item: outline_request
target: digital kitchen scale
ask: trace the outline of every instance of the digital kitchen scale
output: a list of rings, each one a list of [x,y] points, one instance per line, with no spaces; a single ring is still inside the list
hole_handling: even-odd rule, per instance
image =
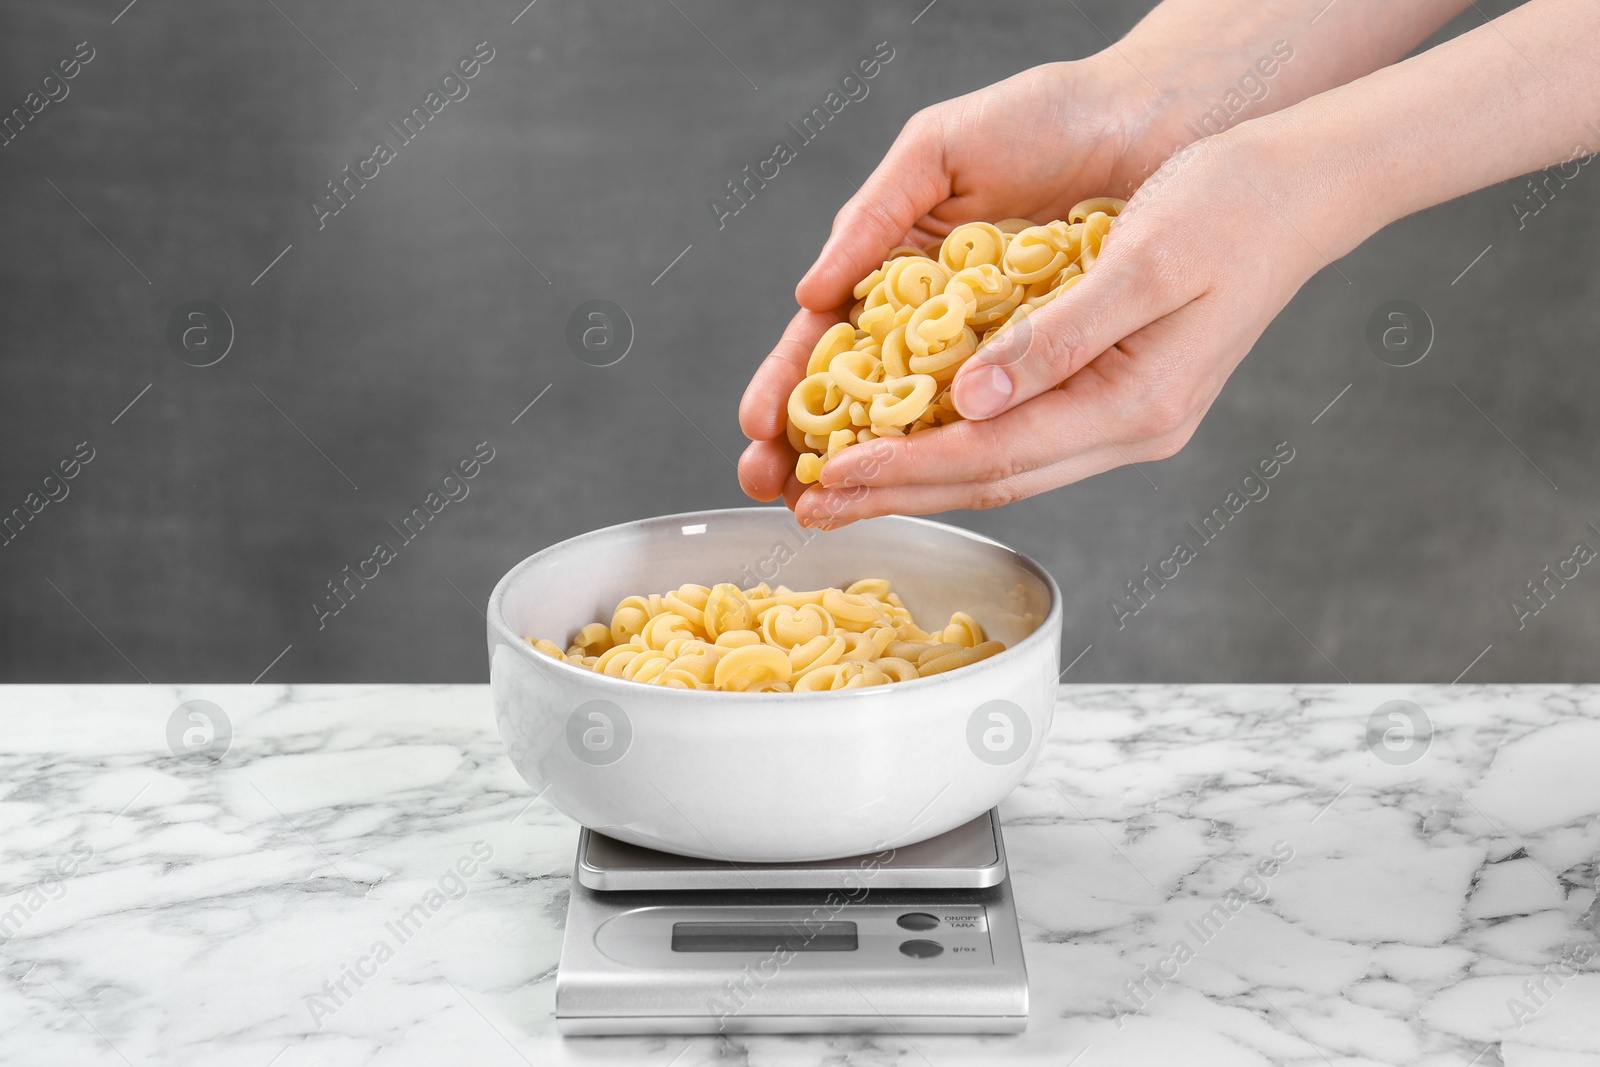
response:
[[[556,988],[556,1021],[566,1035],[853,1032],[1019,1032],[1027,1026],[1027,978],[998,815],[991,811],[936,838],[860,857],[805,863],[742,864],[687,858],[624,843],[586,828],[580,837]]]

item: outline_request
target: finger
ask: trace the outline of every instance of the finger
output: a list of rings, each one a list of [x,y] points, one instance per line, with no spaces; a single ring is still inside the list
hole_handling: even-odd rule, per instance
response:
[[[787,424],[786,405],[791,392],[804,376],[806,365],[819,338],[830,327],[842,320],[837,313],[822,313],[802,309],[792,319],[778,344],[757,369],[743,395],[739,409],[739,420],[742,431],[752,440],[766,440],[783,436]]]
[[[893,514],[929,514],[958,509],[980,509],[997,507],[1101,473],[1128,462],[1115,448],[1102,447],[1043,468],[998,481],[937,484],[898,485],[879,488],[860,486],[845,488],[810,487],[794,509],[801,525],[832,529],[862,519]]]
[[[785,504],[791,511],[795,510],[803,494],[808,490],[809,486],[801,482],[791,472],[784,486],[783,496]]]
[[[925,225],[919,224],[907,232],[899,243],[926,250],[933,246],[941,246],[945,235],[926,228]]]
[[[737,464],[739,485],[751,498],[769,503],[783,495],[788,479],[793,476],[797,455],[782,437],[776,439],[752,442],[743,452]]]
[[[872,174],[836,215],[830,235],[817,259],[796,288],[796,297],[801,306],[822,311],[852,299],[853,286],[881,264],[887,255],[923,217],[951,193],[950,179],[944,167],[943,134],[935,112],[922,112],[909,121]]]
[[[824,487],[912,485],[997,481],[1127,439],[1129,428],[1120,424],[1119,406],[1103,403],[1108,384],[1098,360],[1057,389],[1048,391],[993,419],[959,421],[903,437],[880,438],[863,447],[845,448],[826,461],[819,480]],[[1102,358],[1121,361],[1128,357],[1115,349]]]
[[[1134,241],[1125,241],[1120,256],[1115,239],[1108,238],[1102,255],[1080,283],[1021,320],[1007,325],[967,360],[953,380],[952,395],[960,414],[969,419],[989,419],[1055,386],[1120,341],[1199,296],[1204,286],[1187,273],[1176,282],[1165,279],[1161,264],[1143,253]]]

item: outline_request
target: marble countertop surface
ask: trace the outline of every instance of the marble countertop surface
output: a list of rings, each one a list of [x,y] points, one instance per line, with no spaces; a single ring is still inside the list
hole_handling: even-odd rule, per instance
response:
[[[301,1066],[315,1064],[893,1064],[1034,1063],[1081,1067],[1184,1064],[1600,1065],[1600,907],[1600,689],[1579,687],[1067,686],[1041,761],[1001,807],[1033,994],[1028,1032],[1013,1036],[560,1038],[552,1022],[554,982],[577,827],[533,796],[504,757],[485,686],[40,687],[0,688],[0,971],[0,1064]],[[196,700],[227,728],[209,734],[190,716]]]

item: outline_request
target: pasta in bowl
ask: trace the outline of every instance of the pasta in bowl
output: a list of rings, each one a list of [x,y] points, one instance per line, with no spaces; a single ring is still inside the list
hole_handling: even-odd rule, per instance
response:
[[[843,589],[795,590],[762,582],[745,590],[729,582],[711,586],[687,584],[663,594],[627,597],[618,604],[608,623],[599,620],[581,627],[565,651],[552,640],[528,637],[530,644],[554,659],[642,683],[694,689],[746,692],[813,692],[902,682],[963,667],[1004,651],[1004,643],[988,640],[980,622],[964,612],[955,612],[947,625],[931,633],[923,629],[886,579],[862,579]]]
[[[898,516],[867,520],[827,533],[803,529],[784,508],[744,508],[654,518],[589,533],[547,548],[516,565],[495,587],[487,612],[491,689],[497,721],[513,764],[535,792],[573,820],[627,842],[683,855],[747,862],[799,861],[855,855],[927,839],[976,817],[1008,794],[1028,771],[1048,729],[1057,683],[1061,596],[1049,574],[1028,558],[991,540],[943,524]],[[579,634],[643,589],[675,590],[717,577],[740,589],[859,590],[863,574],[886,584],[916,619],[981,620],[982,639],[1006,646],[972,662],[884,684],[767,693],[644,683],[539,651],[527,636]],[[771,626],[792,652],[815,622],[800,603]],[[694,638],[660,634],[662,644]],[[842,618],[850,605],[834,601]]]

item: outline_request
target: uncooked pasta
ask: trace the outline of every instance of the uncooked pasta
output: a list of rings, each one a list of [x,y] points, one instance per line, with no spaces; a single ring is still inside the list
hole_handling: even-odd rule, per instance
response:
[[[944,627],[930,632],[921,628],[886,579],[862,579],[845,588],[794,591],[785,586],[685,585],[666,593],[627,597],[617,605],[609,624],[598,620],[581,627],[566,649],[548,639],[527,638],[535,650],[573,665],[631,681],[681,688],[751,692],[807,692],[875,686],[935,675],[977,662],[1004,650],[1004,644],[988,639],[981,624],[967,613],[955,612]]]
[[[832,326],[815,345],[804,377],[787,399],[788,439],[798,453],[796,475],[802,483],[816,483],[826,459],[845,448],[881,437],[905,436],[960,420],[949,389],[958,369],[1001,329],[1022,319],[1077,284],[1094,263],[1125,202],[1108,196],[1078,202],[1065,219],[1039,226],[1025,219],[967,223],[954,228],[939,246],[924,251],[903,245],[856,286],[849,321]]]

